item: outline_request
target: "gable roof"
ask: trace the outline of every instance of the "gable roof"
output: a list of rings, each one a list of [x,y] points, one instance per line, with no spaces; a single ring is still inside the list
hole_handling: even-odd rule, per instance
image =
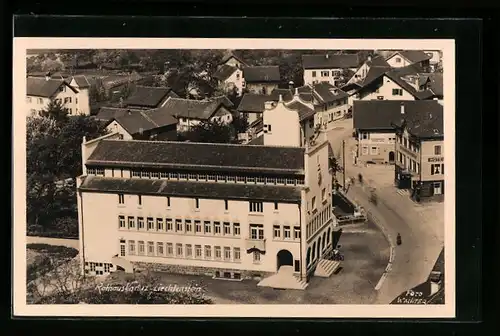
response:
[[[73,76],[73,80],[74,79],[76,83],[78,88],[86,88],[90,87],[90,83],[86,77],[85,75],[76,75],[78,76]]]
[[[39,97],[50,98],[54,96],[62,85],[64,85],[71,89],[75,93],[79,92],[67,83],[64,79],[47,79],[39,77],[29,77],[25,80],[27,80],[27,89],[26,94],[29,96],[35,96]]]
[[[405,50],[399,52],[400,55],[412,63],[418,63],[432,58],[432,56],[421,50]]]
[[[246,83],[252,83],[277,82],[281,81],[280,73],[279,70],[279,66],[252,66],[248,67],[243,67],[243,76]]]
[[[309,119],[315,115],[315,111],[308,106],[304,104],[297,100],[284,104],[289,108],[295,110],[297,110],[299,117],[300,122]]]
[[[427,99],[432,97],[433,93],[429,90],[419,91],[405,80],[402,78],[406,76],[413,75],[418,76],[418,72],[414,71],[412,67],[406,67],[398,69],[393,70],[385,73],[385,75],[397,84],[403,89],[418,99]]]
[[[441,114],[441,123],[442,119],[443,106],[434,100],[420,100],[410,101],[388,100],[369,100],[365,101],[353,101],[353,124],[355,129],[362,130],[383,130],[394,129],[395,125],[401,125],[401,120],[404,118],[411,121],[411,125],[416,125],[415,130],[421,131],[427,127],[416,126],[420,122],[417,122],[418,118],[424,119],[429,115],[434,115],[434,122]],[[404,106],[404,116],[401,112],[402,106]],[[425,134],[425,129],[421,134]],[[421,121],[419,125],[423,125]]]
[[[193,119],[206,120],[210,119],[219,109],[222,106],[228,109],[232,108],[234,106],[230,100],[226,96],[217,97],[207,100],[196,100],[177,98],[169,98],[161,109],[169,112],[173,116],[177,118],[181,117]]]
[[[304,174],[304,157],[305,149],[300,147],[255,146],[224,144],[154,141],[149,141],[101,140],[88,159],[86,165],[142,167],[167,167],[197,170],[204,169],[223,171],[236,171]]]
[[[291,90],[287,89],[274,89],[270,95],[263,94],[247,93],[243,95],[239,105],[238,104],[237,110],[243,112],[249,112],[262,113],[265,109],[265,102],[271,101],[278,102],[279,100],[279,95],[282,95],[282,99],[285,101],[289,101],[293,99],[293,94]]]
[[[443,96],[443,74],[441,73],[431,73],[430,74],[426,74],[424,75],[428,76],[429,83],[429,88],[432,93],[436,96],[441,97]]]
[[[162,108],[157,109],[137,111],[133,113],[129,113],[118,116],[113,119],[117,122],[131,135],[139,133],[142,131],[147,131],[163,127],[177,124],[177,120],[166,110]],[[111,120],[108,124],[113,121]]]
[[[244,65],[248,65],[247,64],[239,55],[238,56],[236,51],[231,50],[225,53],[227,54],[222,58],[221,63],[222,64],[224,64],[232,58],[234,58],[238,61]]]
[[[157,107],[166,97],[172,97],[176,98],[179,96],[169,87],[157,87],[137,86],[135,91],[123,103],[127,106],[137,106],[153,108]]]
[[[106,107],[106,106],[100,108],[98,113],[96,114],[95,118],[99,120],[108,121],[125,115],[131,113],[138,113],[142,111],[141,109],[124,108],[116,107]]]
[[[215,78],[221,81],[224,81],[230,77],[237,69],[237,68],[226,64],[222,64],[213,76]]]
[[[394,122],[395,126],[402,128],[404,127],[410,134],[421,139],[444,138],[444,123],[443,106],[435,100],[424,100],[418,102],[427,104],[427,108],[411,109],[407,112],[405,108],[404,118],[399,119]]]
[[[371,67],[384,67],[389,68],[390,66],[385,59],[385,58],[380,55],[377,55],[366,61],[366,64]]]
[[[302,61],[304,69],[338,69],[357,68],[359,64],[359,58],[357,54],[340,54],[336,55],[326,54],[324,55],[302,55]]]
[[[319,101],[323,103],[328,103],[339,100],[347,98],[348,94],[342,90],[334,86],[329,83],[318,83],[313,85],[313,96]]]

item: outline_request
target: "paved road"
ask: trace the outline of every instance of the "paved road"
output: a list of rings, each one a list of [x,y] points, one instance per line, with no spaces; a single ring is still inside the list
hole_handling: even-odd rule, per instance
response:
[[[402,292],[419,284],[426,280],[443,245],[442,230],[437,230],[424,223],[408,203],[412,201],[395,196],[396,192],[393,187],[377,188],[378,202],[376,206],[369,201],[370,194],[369,189],[356,184],[350,187],[347,195],[368,211],[372,217],[383,229],[393,243],[398,232],[402,235],[403,244],[395,248],[395,255],[392,267],[378,293],[377,303],[388,304]],[[350,138],[352,133],[352,120],[344,120],[342,124],[343,129],[329,131],[328,138],[335,155],[342,161],[342,141]],[[352,166],[350,147],[346,145],[345,151],[346,165],[346,178],[354,177],[363,169]],[[342,180],[343,175],[341,174],[337,177]]]

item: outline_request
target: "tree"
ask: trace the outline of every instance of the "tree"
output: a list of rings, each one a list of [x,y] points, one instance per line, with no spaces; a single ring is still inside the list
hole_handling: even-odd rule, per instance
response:
[[[191,127],[189,130],[180,135],[181,140],[187,140],[192,142],[211,143],[231,143],[235,142],[236,137],[236,133],[234,129],[230,123],[229,125],[217,120],[210,121],[203,121],[200,123]]]
[[[47,107],[40,111],[40,116],[48,118],[54,120],[58,123],[64,122],[68,120],[69,109],[64,106],[60,101],[61,100],[51,100]]]
[[[104,86],[102,82],[102,79],[98,78],[96,78],[96,79],[89,89],[89,95],[90,105],[94,105],[99,102],[107,100],[106,99],[106,92]]]
[[[235,130],[236,134],[243,133],[245,133],[248,129],[249,125],[247,116],[239,112],[237,112],[233,114],[233,119],[232,124]]]

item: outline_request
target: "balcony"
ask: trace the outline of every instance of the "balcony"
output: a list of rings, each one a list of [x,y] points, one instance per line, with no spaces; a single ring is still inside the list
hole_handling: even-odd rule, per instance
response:
[[[245,241],[245,246],[247,251],[251,249],[257,249],[262,252],[266,250],[265,245],[266,239],[255,239],[247,238]]]

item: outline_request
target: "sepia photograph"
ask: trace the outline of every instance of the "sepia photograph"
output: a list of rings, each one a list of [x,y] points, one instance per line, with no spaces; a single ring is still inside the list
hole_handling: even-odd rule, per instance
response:
[[[14,130],[18,135],[14,141],[14,307],[22,315],[106,316],[347,317],[454,317],[455,311],[455,199],[454,126],[455,72],[453,40],[402,40],[156,39],[114,39],[14,38]]]

